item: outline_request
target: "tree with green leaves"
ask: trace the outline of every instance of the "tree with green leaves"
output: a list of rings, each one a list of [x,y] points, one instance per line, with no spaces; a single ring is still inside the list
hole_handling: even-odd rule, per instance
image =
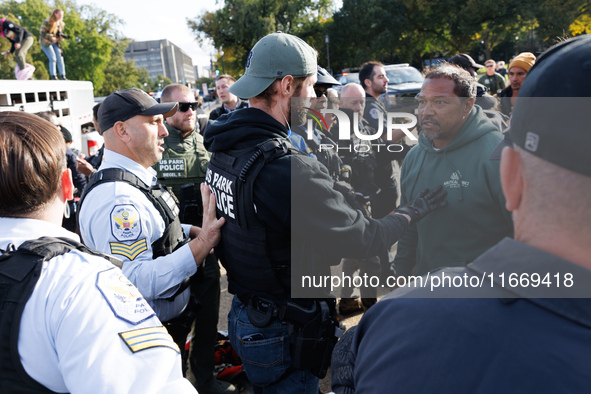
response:
[[[149,73],[147,69],[143,68],[136,67],[136,70],[138,77],[139,88],[147,92],[152,92],[156,90],[156,85],[154,80],[150,78]]]
[[[162,89],[166,86],[172,84],[172,80],[169,78],[159,74],[155,79],[155,84],[157,85],[158,89]]]
[[[213,11],[207,11],[195,18],[187,20],[188,25],[193,31],[198,41],[203,42],[211,40],[216,48],[220,51],[218,55],[218,66],[221,66],[221,51],[223,51],[224,72],[237,76],[243,73],[247,58],[250,50],[259,39],[266,35],[277,31],[281,31],[299,36],[311,45],[316,47],[320,54],[324,51],[324,37],[323,26],[330,14],[331,0],[225,0],[223,8]]]
[[[116,27],[123,23],[120,19],[99,9],[84,5],[77,8],[74,2],[68,1],[66,6],[69,12],[65,13],[66,32],[71,38],[62,42],[69,79],[86,80],[93,81],[96,91],[101,88],[106,79],[107,70],[111,64],[114,47],[119,44],[119,33]]]
[[[333,22],[327,26],[333,44],[339,49],[333,58],[336,68],[355,67],[368,60],[378,60],[386,63],[409,62],[420,68],[423,58],[436,54],[446,57],[462,52],[489,58],[496,54],[503,53],[507,61],[512,55],[522,51],[540,52],[552,45],[558,38],[570,34],[580,34],[587,31],[587,26],[591,26],[590,9],[591,0],[437,0],[343,0],[343,6],[333,15]]]
[[[95,91],[97,91],[99,96],[106,96],[110,94],[114,91],[136,87],[140,88],[140,83],[137,69],[132,61],[126,61],[124,57],[124,52],[128,45],[128,40],[123,40],[112,47],[110,59],[104,70],[104,81],[98,89],[95,86]],[[143,88],[143,83],[141,87]]]

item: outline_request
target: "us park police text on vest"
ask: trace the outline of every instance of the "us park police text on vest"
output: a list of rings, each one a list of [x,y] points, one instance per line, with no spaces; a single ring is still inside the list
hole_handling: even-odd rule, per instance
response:
[[[413,141],[417,141],[417,138],[409,130],[416,126],[417,122],[416,116],[408,113],[387,112],[386,125],[387,141],[391,140],[393,130],[400,130]],[[375,149],[379,152],[381,148],[385,149],[389,152],[402,152],[403,146],[399,144],[389,144],[378,143],[374,144],[356,144],[352,146],[335,146],[331,144],[320,144],[319,151],[336,149],[339,150],[353,150],[359,153],[365,153],[370,149]],[[328,114],[334,114],[338,119],[339,125],[338,136],[339,140],[351,140],[350,125],[349,117],[340,110],[332,109],[323,109],[319,112],[323,115]],[[384,114],[379,110],[378,125],[378,129],[374,135],[363,134],[359,130],[359,114],[354,112],[353,125],[353,131],[356,137],[362,140],[370,141],[379,139],[382,135],[384,130]],[[313,120],[308,118],[307,123],[306,131],[308,139],[313,139],[314,131]],[[394,120],[410,120],[410,122],[394,123]]]
[[[182,178],[185,170],[185,161],[182,159],[161,159],[158,165],[159,170],[162,174],[163,177],[168,178]]]
[[[234,195],[234,191],[233,189],[235,178],[231,179],[223,175],[216,172],[215,173],[208,167],[206,174],[205,182],[209,185],[210,189],[215,195],[217,209],[222,212],[226,216],[232,219],[235,219]]]

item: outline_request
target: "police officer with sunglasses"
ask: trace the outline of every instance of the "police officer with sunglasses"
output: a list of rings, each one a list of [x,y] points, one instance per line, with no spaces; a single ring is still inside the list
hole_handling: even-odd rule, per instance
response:
[[[161,98],[162,103],[178,102],[178,111],[164,121],[169,135],[164,139],[162,160],[153,167],[157,172],[159,183],[171,188],[180,202],[180,218],[182,223],[201,226],[203,207],[198,186],[205,180],[205,174],[210,156],[203,144],[203,138],[199,131],[199,124],[196,123],[198,102],[192,101],[195,94],[187,87],[180,84],[171,84],[164,88]],[[189,371],[188,376],[200,393],[233,393],[237,388],[229,383],[217,380],[213,376],[215,364],[214,359],[214,347],[217,337],[217,324],[219,315],[220,295],[220,270],[216,255],[209,254],[206,258],[197,274],[192,277],[191,293],[199,306],[195,311],[195,316],[188,362]]]

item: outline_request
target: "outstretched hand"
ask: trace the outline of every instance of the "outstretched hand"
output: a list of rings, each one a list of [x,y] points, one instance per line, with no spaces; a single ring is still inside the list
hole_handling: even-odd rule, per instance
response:
[[[76,170],[81,173],[87,176],[91,176],[90,175],[94,169],[94,168],[91,164],[86,161],[83,155],[79,155],[81,156],[76,157],[77,167],[76,165]]]
[[[447,205],[447,201],[445,199],[447,193],[440,184],[432,190],[426,189],[423,192],[419,193],[415,199],[406,205],[398,208],[394,212],[408,215],[411,219],[411,222],[416,222],[435,210],[443,207]]]
[[[212,248],[217,245],[221,237],[221,228],[225,222],[225,218],[222,217],[218,219],[216,217],[216,199],[214,195],[206,184],[202,183],[200,187],[204,211],[203,216],[202,230],[197,238],[200,238]]]

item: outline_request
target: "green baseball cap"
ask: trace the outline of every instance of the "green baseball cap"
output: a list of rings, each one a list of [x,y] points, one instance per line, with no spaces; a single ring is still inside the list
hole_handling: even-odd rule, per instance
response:
[[[233,94],[243,99],[248,99],[259,95],[277,79],[290,75],[294,77],[306,77],[317,73],[317,52],[300,38],[286,33],[278,32],[263,37],[255,44],[250,53],[247,60],[245,74],[228,89]]]

